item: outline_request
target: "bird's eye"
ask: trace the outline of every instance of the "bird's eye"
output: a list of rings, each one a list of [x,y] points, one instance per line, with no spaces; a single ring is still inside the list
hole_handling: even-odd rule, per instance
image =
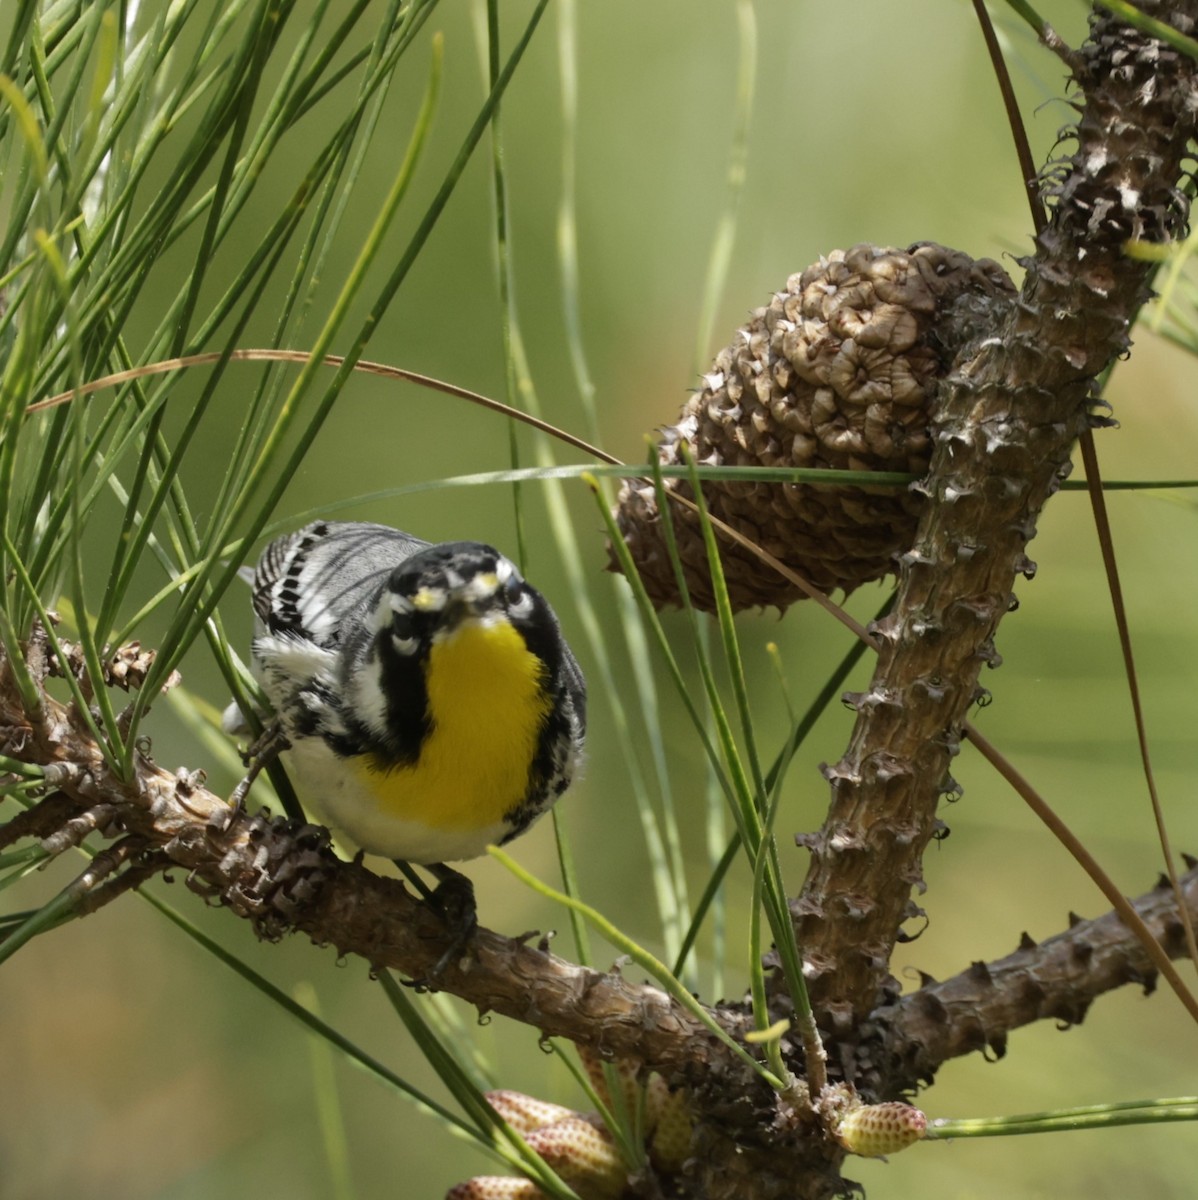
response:
[[[405,641],[415,638],[416,632],[413,615],[405,612],[394,612],[392,617],[391,632],[395,638]]]
[[[533,592],[520,579],[514,579],[506,584],[504,590],[509,616],[519,619],[528,617],[532,614],[534,606]]]

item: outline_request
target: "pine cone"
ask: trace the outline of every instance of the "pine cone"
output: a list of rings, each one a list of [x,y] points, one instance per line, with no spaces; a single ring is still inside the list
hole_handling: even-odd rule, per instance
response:
[[[685,439],[699,464],[925,472],[930,458],[929,424],[937,385],[961,348],[987,326],[995,304],[1013,299],[1016,290],[1000,265],[931,243],[917,243],[905,251],[863,244],[832,253],[790,280],[717,357],[701,391],[686,404],[679,423],[662,431],[661,462],[679,463],[678,443]],[[708,509],[824,592],[839,588],[846,592],[895,570],[895,557],[910,548],[924,497],[904,488],[727,481],[703,485]],[[616,518],[653,602],[658,607],[680,603],[651,483],[634,479],[621,490]],[[783,608],[805,594],[726,536],[719,543],[733,608],[773,605]],[[706,556],[697,515],[680,505],[671,505],[678,547],[692,601],[703,610],[715,609]],[[694,497],[688,482],[668,478],[666,488],[682,497]]]

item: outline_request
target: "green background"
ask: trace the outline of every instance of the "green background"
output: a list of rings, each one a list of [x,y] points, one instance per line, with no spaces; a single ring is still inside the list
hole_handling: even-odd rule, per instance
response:
[[[0,974],[0,1062],[8,1098],[0,1128],[0,1195],[12,1200],[79,1195],[100,1198],[319,1197],[331,1194],[318,1133],[307,1041],[300,1029],[132,896],[25,948]],[[1028,251],[1030,222],[1007,127],[971,7],[960,0],[759,1],[757,81],[746,185],[708,358],[751,310],[821,253],[862,240],[898,245],[929,238],[1005,262]],[[724,210],[738,57],[736,6],[728,0],[593,0],[579,4],[578,230],[584,339],[608,451],[640,459],[645,433],[672,420],[695,380],[702,294],[714,232]],[[984,679],[995,699],[977,722],[1080,834],[1129,895],[1148,890],[1160,869],[1101,564],[1084,494],[1054,499],[1030,552],[1042,568],[997,639],[1005,665]],[[1076,865],[968,747],[957,762],[965,797],[945,815],[953,833],[926,860],[928,931],[897,955],[895,970],[913,987],[917,968],[940,978],[1014,949],[1023,930],[1040,939],[1108,907]],[[1049,1022],[1015,1034],[1001,1064],[974,1055],[947,1065],[925,1103],[930,1116],[979,1116],[1195,1092],[1196,1033],[1167,989],[1149,1001],[1131,987],[1099,1003],[1081,1028],[1062,1034]],[[1159,780],[1177,846],[1198,850],[1192,783],[1196,767],[1195,509],[1187,493],[1116,494],[1110,500]],[[1198,1136],[1188,1125],[917,1147],[888,1164],[857,1162],[847,1171],[877,1196],[930,1198],[1192,1196]],[[508,466],[508,431],[502,419],[410,386],[360,377],[351,382],[279,511],[281,518],[391,486]],[[494,271],[489,164],[481,149],[366,355],[503,398],[504,367]],[[559,15],[552,5],[503,107],[519,311],[539,395],[553,421],[585,433],[567,351],[555,239],[560,188]],[[643,846],[622,760],[630,752],[650,764],[632,707],[633,746],[616,741],[609,706],[634,701],[627,673],[615,698],[593,690],[589,769],[562,805],[586,898],[649,948],[661,948]],[[294,939],[260,947],[246,924],[205,908],[178,876],[152,887],[285,989],[311,982],[326,1019],[421,1087],[442,1094],[361,963]],[[1097,435],[1105,474],[1112,479],[1194,476],[1198,433],[1194,360],[1142,329],[1109,394],[1121,427]],[[487,1164],[477,1153],[366,1077],[337,1064],[355,1182],[360,1197],[432,1198]],[[847,634],[802,604],[785,615],[743,615],[739,624],[766,751],[786,728],[765,645],[778,643],[795,703],[803,706],[847,647]],[[422,34],[445,33],[445,80],[434,138],[394,244],[401,248],[482,99],[475,5],[447,0]],[[348,510],[436,540],[468,536],[515,550],[510,492],[496,486],[419,494]],[[827,795],[816,765],[841,755],[851,714],[833,707],[793,765],[778,825],[784,870],[796,891],[806,866],[788,834],[818,826]],[[394,133],[380,136],[326,283],[331,298],[396,168],[424,82],[417,53],[391,99]],[[1068,120],[1061,64],[1008,21],[1009,49],[1038,163]],[[497,1019],[476,1032],[506,1086],[585,1108],[560,1064],[537,1051],[535,1031]],[[694,739],[661,671],[662,720],[696,894],[704,875],[704,779]],[[561,952],[572,953],[565,916],[485,861],[472,865],[483,923],[499,930],[562,929]],[[234,366],[185,480],[198,510],[215,487],[252,367]],[[534,485],[527,487],[530,578],[552,598],[586,670],[589,658]],[[618,622],[599,521],[582,484],[566,485],[603,626],[618,645]],[[148,725],[160,764],[207,768],[217,791],[233,785],[164,702]],[[726,995],[744,988],[744,871],[731,888]],[[552,830],[544,821],[514,851],[531,871],[556,880]],[[183,671],[190,694],[218,707],[226,695],[200,647]],[[1041,8],[1070,42],[1080,39],[1086,6],[1061,0]],[[169,270],[158,270],[144,299],[146,333],[169,297]],[[222,616],[248,646],[248,596],[232,592]],[[22,888],[29,906],[67,882],[62,865]],[[503,6],[509,39],[532,11],[524,1]],[[849,606],[864,617],[880,604],[881,589],[865,589]],[[298,177],[310,146],[297,136],[292,164]],[[269,315],[244,343],[263,344]]]

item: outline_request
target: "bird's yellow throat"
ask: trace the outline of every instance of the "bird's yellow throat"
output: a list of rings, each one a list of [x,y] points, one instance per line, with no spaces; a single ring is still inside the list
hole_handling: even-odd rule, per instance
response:
[[[441,829],[467,829],[497,822],[524,798],[540,731],[553,702],[546,689],[544,663],[528,649],[521,634],[508,621],[490,622],[466,621],[430,648],[425,677],[432,726],[413,765],[382,771],[372,759],[355,760],[355,771],[384,812]]]

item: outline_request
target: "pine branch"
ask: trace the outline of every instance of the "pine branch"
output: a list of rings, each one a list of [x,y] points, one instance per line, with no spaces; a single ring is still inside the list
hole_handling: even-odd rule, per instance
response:
[[[54,856],[98,833],[106,847],[68,888],[68,917],[86,915],[156,875],[185,870],[187,887],[254,924],[260,936],[273,942],[290,933],[304,933],[314,942],[455,994],[475,1005],[616,1058],[637,1062],[687,1089],[700,1121],[696,1146],[704,1177],[696,1195],[826,1196],[834,1193],[844,1152],[807,1119],[787,1109],[720,1041],[658,988],[574,965],[529,942],[480,929],[457,961],[435,971],[452,937],[435,914],[398,882],[335,856],[322,829],[235,810],[203,786],[203,772],[164,770],[142,754],[129,781],[114,776],[86,726],[69,708],[43,692],[40,729],[22,713],[19,693],[6,669],[0,673],[0,753],[42,767],[47,795],[0,830],[0,845],[34,837]],[[977,964],[951,981],[933,983],[869,1016],[852,1051],[857,1087],[870,1097],[895,1097],[929,1080],[943,1060],[985,1046],[1000,1049],[1010,1031],[1035,1019],[1080,1020],[1088,1004],[1101,993],[1126,983],[1152,984],[1151,966],[1139,944],[1112,912],[991,964]],[[1172,895],[1157,888],[1135,904],[1175,958],[1185,951]],[[708,1011],[738,1039],[754,1027],[747,1006],[724,1003]],[[721,1178],[734,1179],[751,1162],[759,1191],[721,1191]],[[1198,918],[1197,867],[1186,876],[1190,907]],[[831,1039],[832,1054],[845,1050]]]
[[[43,693],[44,737],[26,719],[6,672],[0,687],[0,753],[44,768],[47,797],[0,831],[0,842],[36,836],[52,854],[61,854],[94,832],[126,848],[123,854],[142,882],[146,863],[159,872],[181,867],[191,889],[252,922],[261,937],[275,941],[291,931],[307,934],[316,944],[364,959],[373,970],[392,969],[474,1003],[481,1013],[495,1012],[617,1057],[640,1059],[681,1078],[716,1076],[738,1090],[752,1086],[753,1076],[723,1043],[658,989],[575,965],[523,940],[479,929],[461,959],[435,970],[454,939],[437,915],[398,882],[335,856],[325,829],[238,811],[203,785],[203,771],[166,771],[140,753],[132,777],[128,782],[114,775],[88,731],[67,706]],[[734,1036],[753,1028],[751,1022],[731,1010],[720,1019]],[[90,901],[78,913],[99,907]]]
[[[1041,186],[1052,216],[1031,257],[1020,296],[999,324],[978,331],[943,386],[934,423],[935,449],[928,477],[918,486],[929,498],[913,548],[903,557],[896,608],[876,629],[880,650],[873,682],[857,700],[858,718],[845,756],[827,771],[833,801],[822,830],[803,839],[813,858],[798,906],[798,929],[815,1006],[824,1027],[844,1036],[899,991],[887,968],[898,930],[911,911],[911,889],[921,881],[922,855],[935,830],[939,796],[954,786],[948,773],[966,714],[977,697],[980,668],[1000,662],[992,640],[1001,619],[1014,604],[1014,580],[1036,570],[1025,553],[1043,506],[1069,471],[1072,446],[1089,423],[1093,380],[1130,345],[1128,329],[1148,294],[1149,265],[1125,254],[1129,239],[1164,244],[1185,230],[1189,203],[1179,190],[1198,111],[1195,62],[1102,11],[1092,19],[1092,35],[1075,57],[1074,80],[1082,95],[1076,152],[1046,170]],[[1141,7],[1185,32],[1195,27],[1198,2],[1159,2]]]
[[[927,981],[919,990],[874,1013],[868,1020],[882,1053],[876,1064],[880,1071],[879,1085],[886,1094],[898,1094],[930,1081],[938,1067],[948,1059],[981,1050],[999,1058],[1005,1054],[1010,1032],[1038,1020],[1054,1020],[1063,1028],[1081,1023],[1094,999],[1117,988],[1135,983],[1151,994],[1158,976],[1148,955],[1114,911],[1088,921],[1071,916],[1069,929],[1038,944],[1023,933],[1020,946],[1011,954],[988,963],[979,961],[946,982]],[[1185,956],[1186,942],[1169,879],[1163,876],[1154,889],[1134,901],[1134,907],[1172,959]],[[1188,911],[1198,917],[1198,867],[1192,867],[1181,881]]]

